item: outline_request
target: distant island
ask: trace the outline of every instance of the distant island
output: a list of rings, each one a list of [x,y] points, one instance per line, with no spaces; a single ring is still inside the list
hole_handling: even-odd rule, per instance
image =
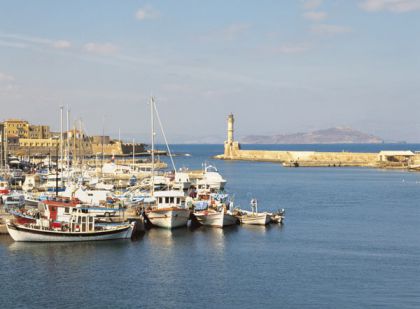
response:
[[[332,128],[302,133],[271,135],[272,136],[264,135],[249,135],[242,138],[241,143],[248,144],[358,144],[356,143],[364,144],[371,143],[373,144],[384,143],[383,139],[379,137],[346,127],[336,127]]]

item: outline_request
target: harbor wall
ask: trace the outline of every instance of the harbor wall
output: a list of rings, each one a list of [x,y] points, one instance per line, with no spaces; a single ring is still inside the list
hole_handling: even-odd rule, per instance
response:
[[[225,150],[223,155],[215,156],[219,159],[230,160],[243,160],[269,162],[280,162],[286,165],[288,164],[292,165],[323,166],[375,166],[378,161],[378,153],[361,153],[339,152],[325,152],[303,151],[279,151],[257,150],[241,150],[239,143],[235,142],[233,144],[225,143]]]
[[[295,167],[302,166],[350,166],[388,168],[407,168],[420,170],[420,154],[405,150],[401,151],[382,151],[377,153],[338,152],[296,151],[242,150],[239,142],[234,140],[234,119],[233,114],[229,114],[227,124],[227,139],[224,144],[224,153],[215,157],[216,159],[231,160],[241,160],[269,162],[277,162],[281,163],[285,166]]]

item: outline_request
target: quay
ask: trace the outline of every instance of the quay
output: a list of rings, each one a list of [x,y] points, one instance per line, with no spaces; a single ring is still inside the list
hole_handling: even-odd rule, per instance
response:
[[[237,160],[281,163],[284,167],[362,167],[394,169],[401,169],[420,170],[420,153],[405,150],[401,151],[381,151],[377,153],[334,152],[298,151],[254,150],[247,150],[241,149],[240,143],[234,140],[234,117],[231,113],[228,118],[228,129],[227,140],[224,144],[224,153],[220,155],[215,156],[216,159],[227,160]]]

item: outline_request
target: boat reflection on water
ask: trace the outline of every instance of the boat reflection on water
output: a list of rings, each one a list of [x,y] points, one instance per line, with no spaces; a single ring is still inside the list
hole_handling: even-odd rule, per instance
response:
[[[273,228],[271,224],[267,225],[250,225],[245,224],[241,225],[241,228],[247,231],[263,235],[270,231]]]
[[[126,248],[131,241],[119,240],[92,242],[77,242],[71,243],[61,242],[45,243],[39,242],[35,243],[27,242],[15,242],[11,240],[8,246],[8,250],[14,253],[24,254],[28,254],[39,257],[50,257],[65,258],[68,263],[82,263],[85,258],[88,258],[99,251],[108,251],[112,250],[117,251]]]
[[[173,247],[176,238],[182,239],[183,238],[187,238],[191,232],[186,228],[180,228],[171,230],[169,229],[152,228],[146,232],[147,236],[147,241],[151,243],[155,247],[163,247],[167,248],[169,247]]]

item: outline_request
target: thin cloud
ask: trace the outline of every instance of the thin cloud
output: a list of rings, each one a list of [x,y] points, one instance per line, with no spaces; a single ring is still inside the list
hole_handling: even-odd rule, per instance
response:
[[[15,81],[15,77],[11,75],[9,75],[5,73],[0,72],[0,82],[13,82]]]
[[[111,55],[117,53],[119,49],[116,45],[109,43],[99,43],[91,42],[84,45],[84,50],[89,53],[104,55]]]
[[[66,49],[71,47],[71,43],[69,41],[63,40],[60,40],[53,42],[52,45],[54,48],[61,49]]]
[[[315,9],[319,7],[323,4],[323,0],[304,0],[303,3],[303,8],[306,10],[310,10]]]
[[[310,48],[308,45],[302,44],[284,44],[272,49],[273,54],[274,53],[281,54],[298,54],[306,52]]]
[[[200,40],[205,42],[218,41],[232,41],[236,39],[238,37],[243,34],[250,28],[250,24],[239,23],[235,23],[229,25],[222,29],[217,30],[204,35],[200,37]]]
[[[326,19],[328,15],[326,12],[320,11],[310,11],[303,13],[303,17],[308,20],[316,22],[322,21]]]
[[[31,47],[26,44],[29,44],[39,46],[44,46],[51,47],[59,49],[63,49],[71,47],[71,43],[66,40],[53,40],[45,38],[31,36],[27,36],[18,34],[8,34],[0,33],[0,38],[3,39],[0,44],[7,45],[11,47],[18,47],[22,48]]]
[[[26,44],[22,43],[13,42],[2,40],[0,40],[0,46],[16,48],[26,48],[27,46]]]
[[[311,32],[316,34],[323,35],[332,35],[348,33],[352,32],[352,29],[349,27],[335,25],[325,24],[316,24],[318,25],[314,25],[310,28]]]
[[[137,10],[135,15],[136,19],[142,21],[150,19],[155,19],[159,17],[160,15],[160,13],[156,10],[150,6],[145,6]]]
[[[227,27],[228,28],[223,29],[222,34],[226,40],[232,40],[243,33],[247,30],[248,30],[250,26],[248,24],[244,24],[239,23],[235,24],[232,24]]]
[[[409,12],[417,10],[420,10],[420,0],[364,0],[359,6],[364,10],[370,12],[387,11],[399,13]]]

